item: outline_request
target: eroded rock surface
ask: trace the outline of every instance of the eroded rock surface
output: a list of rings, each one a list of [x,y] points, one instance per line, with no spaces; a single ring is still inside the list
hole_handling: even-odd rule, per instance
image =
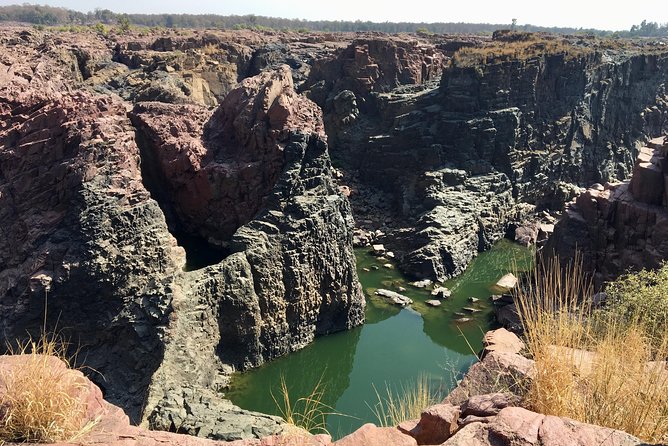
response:
[[[276,418],[241,410],[224,399],[222,392],[232,370],[256,365],[307,345],[315,336],[353,327],[363,322],[364,302],[356,274],[352,242],[352,218],[349,204],[334,183],[319,108],[294,92],[290,69],[285,68],[250,79],[231,92],[223,106],[212,112],[194,105],[139,104],[131,117],[142,130],[138,133],[126,113],[130,106],[115,95],[100,94],[59,59],[60,52],[35,49],[51,35],[29,32],[23,37],[2,40],[0,107],[0,248],[0,328],[4,342],[39,333],[47,306],[47,330],[61,330],[79,350],[79,361],[97,372],[90,375],[102,388],[106,398],[124,409],[134,423],[142,420],[156,428],[228,440],[264,436],[282,431],[283,423]],[[189,272],[179,230],[204,239],[205,249],[225,247],[220,258]]]
[[[598,184],[593,186],[566,205],[564,217],[555,227],[555,231],[545,247],[547,254],[558,254],[561,259],[572,259],[579,251],[585,269],[595,274],[596,284],[599,286],[629,269],[658,268],[668,257],[668,169],[668,143],[662,136],[650,141],[647,146],[640,149],[630,180],[616,183]]]
[[[666,86],[668,69],[667,52],[641,48],[587,50],[594,42],[581,42],[558,54],[542,52],[523,58],[489,56],[482,62],[461,63],[455,52],[455,62],[444,68],[439,84],[400,86],[391,91],[375,95],[376,112],[360,109],[351,126],[328,127],[333,154],[347,170],[346,182],[352,189],[351,200],[360,224],[372,233],[379,229],[385,236],[371,238],[372,243],[383,243],[396,254],[402,270],[418,278],[445,279],[461,272],[478,250],[482,250],[517,227],[525,227],[528,215],[540,209],[559,209],[585,186],[626,177],[633,167],[634,151],[643,141],[666,131],[668,104]]]

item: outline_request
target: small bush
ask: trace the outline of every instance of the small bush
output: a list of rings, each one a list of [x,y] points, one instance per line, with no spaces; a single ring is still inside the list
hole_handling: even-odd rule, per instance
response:
[[[624,275],[606,287],[608,298],[603,313],[620,319],[620,322],[627,326],[632,327],[638,326],[642,328],[646,336],[651,339],[654,346],[659,347],[666,335],[665,331],[668,326],[668,262],[656,271],[643,270],[637,273]]]
[[[105,36],[108,34],[108,30],[106,26],[103,23],[99,22],[93,26],[93,30],[97,33],[103,36]]]
[[[396,426],[404,421],[419,418],[424,409],[434,404],[438,401],[437,393],[431,387],[428,377],[424,375],[420,375],[415,383],[411,383],[407,385],[401,385],[396,391],[387,383],[382,394],[374,387],[377,399],[377,401],[373,407],[369,406],[377,419],[380,426],[392,427]]]
[[[51,336],[42,335],[39,341],[28,341],[12,353],[26,357],[21,369],[0,370],[0,442],[52,442],[73,440],[89,430],[95,423],[85,423],[86,403],[75,397],[84,384],[78,377],[70,372],[57,358],[64,358],[64,345]]]

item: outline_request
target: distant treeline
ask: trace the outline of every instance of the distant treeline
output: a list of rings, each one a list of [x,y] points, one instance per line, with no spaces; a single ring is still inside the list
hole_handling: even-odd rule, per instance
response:
[[[379,31],[389,33],[408,32],[486,34],[502,28],[513,28],[519,31],[560,33],[565,34],[583,33],[601,35],[612,35],[624,37],[639,36],[668,36],[668,25],[644,21],[639,25],[634,25],[629,31],[615,32],[600,30],[557,27],[543,27],[531,25],[515,25],[515,20],[508,24],[440,23],[383,22],[379,23],[367,21],[310,21],[298,19],[289,19],[251,15],[240,16],[236,15],[224,16],[212,14],[119,14],[106,9],[98,9],[87,13],[56,7],[24,4],[0,7],[0,21],[9,21],[24,22],[39,25],[87,25],[99,23],[108,24],[127,23],[140,26],[177,28],[264,29],[308,31],[330,31],[334,32],[357,31]]]

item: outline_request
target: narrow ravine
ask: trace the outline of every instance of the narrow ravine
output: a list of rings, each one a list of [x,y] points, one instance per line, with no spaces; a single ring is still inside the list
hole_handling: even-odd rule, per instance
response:
[[[511,270],[529,268],[533,257],[531,251],[503,239],[489,251],[480,254],[462,275],[445,283],[453,294],[438,307],[430,307],[424,302],[433,298],[429,290],[416,288],[397,270],[384,267],[387,261],[371,256],[367,247],[356,250],[359,277],[367,298],[366,321],[364,325],[352,330],[322,337],[303,349],[258,368],[235,376],[226,396],[242,408],[281,415],[271,393],[280,401],[280,376],[285,377],[292,402],[309,393],[321,378],[325,389],[324,402],[340,414],[327,416],[327,430],[336,438],[346,435],[367,422],[377,422],[371,408],[378,401],[374,388],[383,394],[388,384],[393,389],[414,384],[421,376],[426,376],[434,392],[444,395],[475,360],[474,352],[480,351],[483,333],[494,324],[490,298],[493,292],[490,288],[502,275]],[[390,305],[372,293],[379,288],[398,290],[405,287],[402,293],[415,301],[411,306],[403,309]],[[467,312],[464,307],[480,310],[474,313]],[[468,318],[469,322],[456,322],[463,317]],[[471,303],[470,297],[480,300]]]

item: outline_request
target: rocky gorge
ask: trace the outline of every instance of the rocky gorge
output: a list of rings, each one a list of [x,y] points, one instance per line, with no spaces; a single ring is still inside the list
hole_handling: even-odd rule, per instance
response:
[[[652,193],[665,174],[663,143],[649,140],[668,132],[668,49],[652,42],[606,42],[595,38],[540,35],[519,44],[508,34],[480,37],[234,31],[162,31],[156,35],[54,32],[15,26],[0,29],[0,301],[2,341],[12,342],[45,328],[63,333],[78,350],[79,364],[97,372],[89,374],[108,401],[122,408],[132,423],[219,440],[235,440],[270,436],[286,429],[281,419],[240,409],[223,397],[231,372],[257,366],[306,346],[317,337],[363,324],[365,299],[357,276],[353,244],[381,243],[395,254],[400,268],[414,278],[442,281],[462,273],[475,256],[498,240],[557,211],[576,195],[581,217],[570,204],[550,243],[565,249],[581,242],[562,241],[574,234],[609,234],[623,214],[649,221],[626,245],[655,263],[666,258],[661,233],[665,196]],[[487,419],[464,422],[449,407],[450,423],[472,425],[459,430],[462,438],[487,438],[515,425],[517,411],[469,413]],[[607,244],[597,239],[591,250],[604,275],[628,266],[607,255]],[[635,180],[626,186],[603,186],[579,196],[583,187],[627,178],[633,170]],[[609,196],[628,197],[627,189],[642,206],[601,204]],[[537,426],[571,423],[523,413]],[[416,444],[412,435],[391,431],[407,444]],[[642,244],[648,233],[656,234],[656,244]],[[357,436],[375,435],[369,426]],[[355,437],[340,444],[364,444]]]

